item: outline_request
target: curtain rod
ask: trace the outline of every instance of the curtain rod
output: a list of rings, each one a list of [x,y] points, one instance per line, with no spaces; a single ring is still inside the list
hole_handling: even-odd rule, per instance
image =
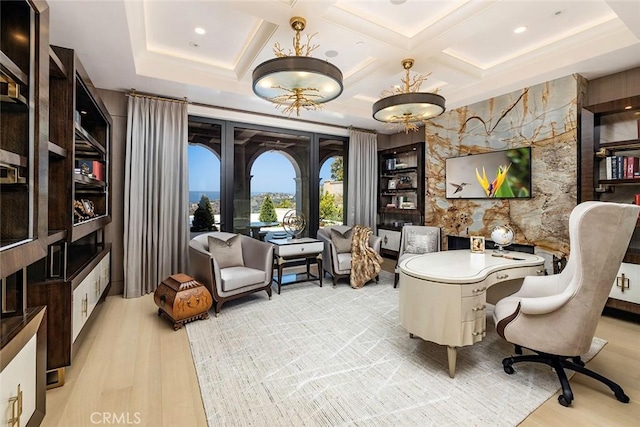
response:
[[[153,99],[166,101],[173,102],[187,103],[188,104],[190,103],[187,98],[181,99],[165,97],[154,95],[139,93],[136,92],[133,88],[132,91],[128,93],[125,94],[125,96],[130,97],[136,97]]]
[[[312,124],[316,125],[332,127],[349,130],[356,130],[364,132],[374,133],[378,132],[374,130],[362,129],[351,126],[340,125],[324,123],[312,120],[295,118],[283,116],[279,116],[274,114],[250,111],[234,108],[191,101],[187,102],[192,105],[219,109],[227,111],[249,114],[270,118],[289,120],[296,122]]]
[[[271,114],[267,113],[255,112],[234,108],[191,101],[190,102],[186,96],[183,100],[179,99],[138,93],[133,88],[130,93],[126,93],[125,96],[130,97],[141,97],[176,102],[186,102],[187,104],[209,108],[214,108],[228,111],[255,115],[270,118],[283,119],[298,122],[331,127],[368,133],[377,134],[377,131],[373,130],[357,128],[352,126],[347,126],[330,124],[304,119],[299,119]]]

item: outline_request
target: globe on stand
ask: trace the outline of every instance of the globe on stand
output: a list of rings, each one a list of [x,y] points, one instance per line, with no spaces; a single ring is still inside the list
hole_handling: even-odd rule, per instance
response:
[[[513,243],[515,235],[514,231],[509,227],[505,225],[500,225],[493,228],[492,232],[490,237],[498,248],[495,252],[501,254],[509,253],[503,249],[507,246]]]
[[[302,233],[306,227],[306,218],[303,212],[295,210],[291,210],[284,214],[283,221],[283,227],[286,232],[294,239],[299,237]]]

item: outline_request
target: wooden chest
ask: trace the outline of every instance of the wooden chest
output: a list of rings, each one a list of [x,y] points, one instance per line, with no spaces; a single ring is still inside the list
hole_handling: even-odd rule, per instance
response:
[[[209,316],[208,311],[211,307],[213,302],[212,296],[205,286],[201,284],[191,277],[185,274],[175,274],[164,280],[160,283],[154,294],[154,300],[158,308],[158,316],[164,315],[172,321],[174,330],[180,329],[185,323],[200,319],[207,319]]]

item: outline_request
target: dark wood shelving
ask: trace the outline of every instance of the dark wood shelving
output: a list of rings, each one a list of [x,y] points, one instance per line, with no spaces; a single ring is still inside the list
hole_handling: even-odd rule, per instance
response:
[[[49,230],[49,232],[47,240],[47,244],[50,245],[63,240],[66,239],[67,235],[67,231],[65,230]]]
[[[83,128],[79,124],[75,123],[76,145],[76,156],[79,153],[92,155],[96,151],[100,152],[103,156],[106,152],[105,147],[103,146],[92,136]]]
[[[634,192],[640,192],[640,178],[600,179],[607,165],[602,160],[610,156],[622,155],[626,152],[640,150],[640,135],[634,139],[637,117],[632,110],[627,109],[628,104],[636,106],[636,115],[640,104],[640,95],[627,98],[614,100],[584,107],[581,111],[581,128],[580,201],[597,200],[625,203],[632,197]],[[640,264],[639,234],[640,221],[636,221],[636,229],[623,259],[623,263],[634,264]],[[605,306],[629,312],[640,312],[640,304],[621,300],[616,298],[609,298]],[[600,141],[605,135],[610,139],[618,138],[621,140],[607,141]],[[620,191],[615,191],[618,186]]]
[[[92,178],[86,175],[79,173],[74,173],[74,181],[78,184],[79,184],[92,187],[98,187],[102,188],[106,187],[106,182]]]
[[[409,167],[407,168],[402,168],[390,170],[385,170],[384,174],[381,175],[381,178],[395,178],[395,176],[399,174],[416,172],[418,168],[416,167]]]
[[[6,150],[0,149],[0,162],[5,164],[9,164],[14,166],[25,167],[27,166],[28,162],[26,157]]]
[[[67,150],[64,148],[50,141],[48,143],[48,149],[49,153],[57,156],[61,158],[66,158],[67,156]]]
[[[599,180],[599,183],[603,185],[640,185],[640,177],[638,178],[617,179],[605,180]]]
[[[28,74],[22,70],[21,70],[19,66],[14,63],[5,53],[0,50],[0,64],[3,70],[2,72],[6,74],[13,80],[17,83],[24,85],[28,85]]]
[[[58,78],[62,79],[67,78],[67,73],[66,68],[62,62],[50,45],[49,49],[50,65],[50,77]]]
[[[0,101],[2,104],[2,108],[11,108],[24,109],[28,109],[28,101],[24,96],[20,95],[17,97],[13,97],[6,95],[0,95]]]
[[[111,222],[111,217],[108,215],[104,215],[99,217],[93,218],[89,220],[74,224],[72,231],[71,241],[74,242],[94,232],[99,230],[104,227]]]
[[[632,139],[630,140],[600,143],[600,148],[604,148],[608,151],[620,151],[629,150],[640,149],[640,138],[638,139]]]

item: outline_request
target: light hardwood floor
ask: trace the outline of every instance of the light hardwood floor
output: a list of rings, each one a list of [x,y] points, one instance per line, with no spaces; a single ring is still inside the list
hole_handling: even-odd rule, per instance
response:
[[[206,426],[205,416],[186,332],[183,328],[175,333],[167,320],[158,318],[152,295],[126,300],[119,296],[108,297],[93,323],[89,325],[84,340],[66,373],[66,385],[47,391],[47,413],[42,426],[56,426],[127,425],[181,427]],[[584,426],[638,426],[640,418],[640,325],[608,317],[602,317],[595,334],[609,342],[587,366],[620,383],[631,400],[629,404],[620,404],[606,386],[576,373],[571,381],[572,388],[576,397],[571,408],[565,408],[558,404],[556,394],[530,415],[521,425],[534,427],[575,425]],[[385,269],[393,271],[392,264],[385,261]],[[516,373],[512,380],[518,381]]]

